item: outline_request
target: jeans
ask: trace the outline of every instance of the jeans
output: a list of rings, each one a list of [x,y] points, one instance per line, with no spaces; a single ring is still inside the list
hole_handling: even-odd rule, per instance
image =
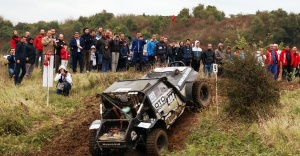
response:
[[[205,64],[204,67],[204,76],[205,78],[208,72],[209,78],[211,78],[211,76],[213,68],[212,64]]]
[[[268,68],[268,72],[271,72],[273,75],[274,80],[278,79],[277,78],[277,64],[272,64],[274,65],[269,65]]]
[[[70,95],[69,94],[70,89],[71,91],[71,84],[68,82],[63,82],[64,86],[62,90],[60,89],[56,89],[55,93],[58,94],[62,94],[66,96]]]
[[[38,68],[39,62],[39,57],[41,57],[40,66],[41,70],[43,70],[44,56],[43,51],[36,50],[35,66],[37,68]]]
[[[10,68],[8,69],[9,75],[9,77],[11,77],[15,74],[15,70]]]
[[[137,58],[138,60],[139,58],[139,71],[142,71],[143,63],[142,64],[143,60],[143,52],[134,52],[133,57],[133,66],[136,67]]]
[[[120,58],[119,61],[119,68],[122,72],[122,70],[126,70],[126,67],[127,57],[125,58]]]
[[[107,72],[109,67],[109,60],[103,60],[103,68],[102,66],[103,72]]]
[[[162,67],[166,66],[166,56],[164,55],[157,55],[157,62],[156,63],[157,67]]]
[[[26,65],[25,60],[23,61],[19,62],[21,63],[16,63],[15,75],[15,79],[14,80],[15,84],[21,83],[22,80],[26,73]],[[22,72],[20,75],[20,70],[22,70]]]
[[[66,66],[64,67],[67,68],[68,62],[68,60],[61,60],[61,65],[62,65]]]
[[[116,72],[116,71],[118,64],[119,56],[119,52],[112,52],[112,62],[111,66],[112,72]]]

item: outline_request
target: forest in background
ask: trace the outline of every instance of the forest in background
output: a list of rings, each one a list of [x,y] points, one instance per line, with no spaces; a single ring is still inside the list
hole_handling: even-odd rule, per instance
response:
[[[172,22],[172,16],[148,15],[144,14],[140,15],[127,14],[115,15],[105,10],[88,17],[81,16],[77,19],[67,18],[63,22],[53,21],[41,21],[34,23],[19,22],[15,25],[4,17],[0,16],[0,51],[7,54],[10,47],[9,43],[13,30],[17,30],[20,35],[28,31],[35,37],[41,28],[47,30],[52,28],[56,29],[56,32],[64,34],[66,42],[68,42],[74,31],[82,32],[83,27],[88,27],[97,31],[98,27],[102,27],[105,29],[110,29],[114,32],[123,33],[127,36],[135,36],[135,31],[141,31],[144,38],[150,38],[151,34],[163,35],[169,37],[169,42],[176,41],[181,41],[190,38],[192,41],[199,40],[204,48],[207,43],[212,43],[215,47],[220,41],[227,46],[237,46],[246,50],[255,50],[259,47],[266,47],[269,43],[288,44],[292,46],[299,46],[300,34],[300,14],[289,13],[280,8],[272,11],[257,11],[256,14],[237,14],[226,17],[224,12],[219,10],[214,6],[200,4],[192,9],[184,8],[176,15],[176,20]],[[243,42],[236,42],[238,40]]]

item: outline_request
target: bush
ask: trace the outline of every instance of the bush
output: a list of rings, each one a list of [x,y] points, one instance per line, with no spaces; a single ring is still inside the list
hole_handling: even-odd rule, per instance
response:
[[[256,119],[260,116],[266,116],[271,115],[272,111],[271,111],[274,106],[278,106],[280,97],[279,92],[279,87],[278,82],[273,80],[271,75],[267,73],[266,67],[259,66],[256,58],[253,54],[247,53],[245,59],[241,59],[237,57],[235,57],[233,62],[229,62],[225,63],[224,68],[224,76],[226,79],[224,84],[224,88],[229,100],[229,105],[224,109],[231,114],[240,115],[250,117],[250,119]]]

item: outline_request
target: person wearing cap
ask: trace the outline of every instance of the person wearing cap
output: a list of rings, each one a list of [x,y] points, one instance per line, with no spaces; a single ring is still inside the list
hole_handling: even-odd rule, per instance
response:
[[[61,63],[61,51],[63,47],[64,43],[65,43],[63,34],[59,34],[58,39],[57,41],[56,39],[56,46],[55,61],[55,72],[57,73],[59,72],[58,69]]]
[[[59,73],[57,73],[54,79],[57,83],[58,82],[56,91],[54,92],[57,94],[61,94],[65,96],[68,96],[69,94],[69,92],[71,88],[72,83],[72,79],[71,75],[66,69],[64,65],[61,65],[59,68]]]
[[[96,54],[96,49],[94,45],[92,46],[91,47],[91,52],[90,59],[89,72],[91,72],[93,68],[93,66],[97,65],[96,64],[96,56],[95,52]]]
[[[200,46],[200,41],[196,40],[195,43],[195,47],[193,47],[192,52],[193,52],[192,55],[193,56],[192,61],[192,67],[195,71],[199,72],[201,58],[202,52],[202,48]]]
[[[22,35],[21,40],[16,46],[15,58],[16,62],[15,75],[14,83],[15,85],[19,85],[21,82],[26,73],[26,55],[27,55],[25,50],[26,44],[26,37]],[[20,75],[20,70],[22,70],[22,72]]]
[[[27,43],[25,48],[26,54],[26,72],[25,76],[28,78],[31,78],[33,70],[34,70],[35,61],[36,53],[36,49],[33,44],[34,42],[34,40],[30,35],[27,39]]]

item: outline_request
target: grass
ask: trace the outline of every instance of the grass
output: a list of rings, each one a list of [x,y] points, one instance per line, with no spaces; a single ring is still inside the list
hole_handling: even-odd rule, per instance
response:
[[[50,89],[50,95],[49,106],[46,105],[46,101],[47,89],[42,87],[42,76],[39,69],[35,69],[31,79],[24,78],[21,85],[17,87],[14,86],[13,79],[8,78],[7,66],[5,66],[6,60],[0,55],[0,76],[0,86],[1,84],[0,100],[0,155],[30,155],[34,152],[39,150],[45,142],[50,141],[61,128],[60,124],[77,110],[79,110],[84,107],[84,101],[85,99],[100,93],[116,80],[133,78],[137,78],[141,77],[141,74],[123,73],[99,73],[77,74],[72,74],[73,83],[69,98],[54,94],[55,87]]]
[[[178,156],[183,155],[191,156],[206,155],[264,155],[268,156],[271,155],[300,155],[300,102],[298,98],[300,94],[300,89],[293,91],[282,91],[281,98],[282,107],[276,109],[275,116],[260,120],[259,122],[249,122],[237,117],[231,117],[222,111],[217,116],[215,107],[209,110],[205,110],[200,116],[201,119],[198,126],[193,129],[193,133],[188,136],[185,141],[185,149],[180,151],[174,151],[166,155],[174,155]]]

